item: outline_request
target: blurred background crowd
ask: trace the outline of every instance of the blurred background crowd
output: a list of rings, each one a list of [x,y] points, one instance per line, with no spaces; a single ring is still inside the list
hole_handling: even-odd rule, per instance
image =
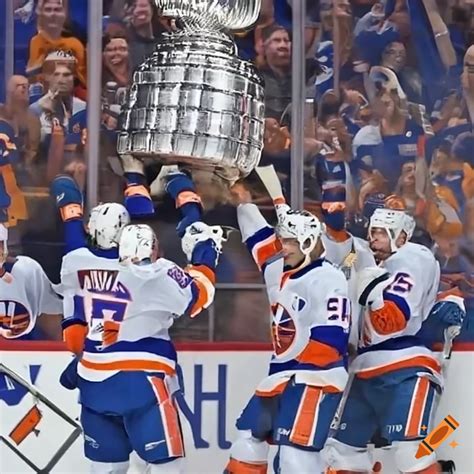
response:
[[[441,264],[443,288],[459,287],[466,299],[468,314],[461,340],[474,341],[474,133],[474,0],[307,0],[304,39],[305,78],[292,76],[293,3],[298,0],[262,0],[261,15],[253,30],[235,34],[240,56],[254,63],[265,80],[266,108],[264,148],[261,164],[274,164],[286,193],[290,196],[292,161],[292,83],[296,80],[305,86],[303,155],[305,208],[318,214],[337,189],[335,201],[346,201],[346,228],[364,239],[371,207],[390,200],[407,209],[418,222],[414,240],[431,248]],[[86,192],[88,168],[87,108],[101,108],[101,124],[98,167],[100,201],[122,201],[123,188],[122,167],[116,152],[116,137],[120,110],[135,69],[153,52],[155,44],[174,26],[172,20],[162,17],[152,0],[103,0],[102,39],[102,102],[88,103],[88,2],[84,0],[1,0],[0,23],[0,72],[13,63],[13,72],[0,76],[0,221],[8,224],[10,252],[30,256],[39,261],[53,282],[58,282],[62,251],[62,226],[48,191],[49,181],[59,173],[69,173]],[[195,321],[179,320],[173,332],[177,340],[230,341],[269,341],[268,312],[260,277],[237,233],[233,233],[227,245],[218,272],[219,288],[214,306]],[[148,170],[158,210],[155,225],[165,256],[184,264],[175,230],[177,213],[172,202],[163,195],[157,168]],[[218,184],[203,187],[207,222],[236,226],[235,209],[229,194]],[[254,199],[270,216],[272,205],[258,180],[250,178]],[[14,46],[7,45],[8,13],[13,14]]]

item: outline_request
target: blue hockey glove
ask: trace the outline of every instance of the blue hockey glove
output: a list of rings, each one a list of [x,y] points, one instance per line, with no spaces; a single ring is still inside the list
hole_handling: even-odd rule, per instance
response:
[[[428,318],[435,318],[444,325],[449,326],[462,326],[466,313],[465,309],[456,302],[450,301],[439,301],[434,305],[429,314]]]
[[[57,208],[59,209],[62,220],[65,222],[78,219],[82,219],[83,215],[83,198],[82,193],[74,179],[72,177],[65,175],[60,175],[52,180],[50,188],[51,195],[55,198]]]
[[[77,388],[78,384],[78,379],[77,368],[79,360],[78,356],[74,358],[63,371],[60,376],[60,384],[65,388],[69,390],[73,390]]]

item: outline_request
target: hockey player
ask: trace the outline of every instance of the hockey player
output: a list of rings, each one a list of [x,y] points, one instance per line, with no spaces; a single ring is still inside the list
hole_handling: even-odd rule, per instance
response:
[[[362,323],[358,353],[350,368],[355,377],[345,402],[337,433],[334,438],[329,439],[326,447],[329,464],[340,473],[362,473],[371,472],[372,464],[366,446],[377,431],[394,450],[395,467],[402,472],[435,473],[440,472],[434,453],[419,459],[415,456],[420,442],[431,429],[431,415],[437,396],[442,387],[441,367],[436,357],[416,335],[436,301],[440,274],[439,266],[430,250],[420,245],[409,242],[414,229],[414,220],[401,210],[376,209],[371,217],[369,227],[369,239],[370,247],[379,266],[366,269],[359,273],[358,300],[366,309]],[[460,325],[464,313],[462,299],[449,295],[446,302],[450,307],[438,306],[438,317],[451,326],[454,314]]]
[[[129,456],[133,449],[147,464],[149,474],[175,474],[183,472],[181,463],[184,451],[181,429],[173,394],[177,388],[176,377],[177,355],[167,332],[176,317],[188,313],[192,318],[212,303],[214,294],[214,272],[223,239],[222,229],[197,222],[188,227],[182,241],[182,246],[191,266],[184,271],[171,261],[158,257],[158,242],[151,228],[145,225],[130,225],[124,228],[119,242],[119,257],[122,267],[120,271],[98,272],[91,270],[80,270],[75,277],[86,282],[81,301],[75,308],[74,318],[87,322],[89,328],[84,351],[78,365],[77,386],[80,392],[82,426],[84,431],[86,457],[91,461],[91,473],[125,474],[129,467]]]
[[[67,318],[63,322],[64,337],[69,350],[76,354],[81,354],[85,330],[84,323],[68,316],[73,313],[74,299],[83,289],[84,282],[77,279],[76,273],[82,268],[109,271],[119,271],[118,256],[118,243],[121,231],[130,221],[130,217],[140,217],[152,215],[154,211],[149,193],[145,186],[137,183],[133,180],[142,176],[138,173],[126,172],[127,186],[125,193],[125,207],[117,203],[109,203],[101,204],[92,209],[85,232],[83,220],[83,199],[82,194],[74,180],[68,176],[59,176],[52,182],[51,193],[56,199],[57,206],[64,224],[66,251],[62,264],[60,289],[64,297],[64,312]],[[175,201],[183,217],[178,226],[178,233],[181,238],[187,226],[200,220],[202,209],[192,181],[185,173],[175,173],[167,178],[167,192]],[[105,329],[99,324],[99,331]],[[99,308],[99,315],[103,310]]]
[[[62,302],[42,268],[34,259],[26,256],[9,257],[7,248],[8,232],[7,228],[0,224],[0,336],[9,339],[32,339],[46,336],[56,339],[60,334],[60,322],[62,315]]]
[[[277,205],[278,224],[275,229],[269,226],[255,205],[243,199],[237,210],[239,224],[243,239],[263,274],[272,310],[272,331],[274,350],[268,375],[260,384],[237,422],[239,433],[230,450],[230,459],[225,472],[231,474],[267,473],[268,439],[279,446],[279,472],[283,474],[302,472],[321,472],[325,469],[320,455],[347,379],[344,363],[350,327],[350,304],[345,275],[322,258],[321,224],[316,217],[305,211],[294,211],[284,204]]]
[[[125,207],[113,203],[99,206],[92,211],[89,223],[90,245],[84,246],[82,223],[82,196],[70,178],[58,177],[52,187],[66,225],[66,236],[69,252],[63,259],[62,287],[66,302],[72,301],[63,324],[67,347],[78,356],[61,377],[63,385],[71,389],[79,387],[83,408],[81,418],[85,434],[85,455],[92,461],[91,473],[127,473],[129,454],[133,448],[149,465],[150,472],[180,472],[178,459],[183,455],[181,436],[173,403],[165,396],[168,392],[163,380],[173,378],[176,364],[176,354],[167,334],[174,314],[181,314],[187,309],[192,316],[211,303],[213,298],[213,273],[211,253],[215,256],[220,240],[218,229],[208,227],[201,223],[191,226],[183,241],[183,249],[196,265],[186,273],[166,260],[148,269],[148,278],[154,275],[156,281],[145,289],[139,288],[147,275],[146,269],[136,279],[134,289],[121,283],[120,276],[124,271],[118,261],[118,244],[120,236],[129,219]],[[146,234],[144,230],[133,237],[133,233],[126,231],[129,239],[124,242],[124,248],[138,252],[136,263],[143,263],[140,257],[145,249],[157,243],[155,239],[142,238]],[[182,192],[191,193],[192,183],[184,176],[175,176],[169,183],[169,193],[177,198]],[[123,385],[134,392],[114,399],[111,396],[100,397],[101,393],[114,393]],[[119,416],[125,410],[120,400],[128,403],[126,411],[135,413],[125,420]],[[150,412],[150,403],[156,410],[157,398],[161,401],[157,415]],[[122,255],[123,261],[132,261],[135,257]],[[157,245],[149,257],[157,258]],[[143,397],[136,397],[140,386],[143,390]],[[105,417],[103,413],[112,413],[118,417]],[[142,291],[146,299],[135,296]],[[190,223],[190,216],[183,213]],[[156,395],[151,402],[150,394]]]

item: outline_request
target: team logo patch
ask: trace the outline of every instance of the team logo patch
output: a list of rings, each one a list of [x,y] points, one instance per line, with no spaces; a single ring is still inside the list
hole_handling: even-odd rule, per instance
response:
[[[277,304],[273,308],[274,319],[272,325],[272,336],[274,351],[277,355],[284,354],[291,345],[296,335],[296,327],[290,313],[281,305]]]
[[[31,322],[31,315],[25,306],[18,302],[10,300],[0,300],[0,330],[8,337],[14,337],[19,336],[26,332]]]

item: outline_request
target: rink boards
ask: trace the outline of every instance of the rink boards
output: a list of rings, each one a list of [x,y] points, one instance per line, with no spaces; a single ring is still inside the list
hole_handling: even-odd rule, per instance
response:
[[[196,345],[188,344],[180,347],[179,358],[185,379],[185,403],[181,408],[181,415],[186,437],[187,461],[186,473],[207,474],[221,473],[228,457],[228,450],[235,435],[234,423],[259,380],[266,372],[270,354],[266,345]],[[474,473],[474,352],[467,346],[454,353],[448,371],[448,380],[446,390],[437,412],[437,420],[451,414],[461,425],[439,450],[440,458],[455,460],[458,473]],[[0,343],[0,361],[24,377],[74,419],[79,415],[78,395],[76,391],[66,391],[58,383],[60,373],[70,360],[70,355],[62,350],[62,346],[38,345],[24,343],[20,346]],[[38,465],[43,467],[72,429],[62,420],[47,409],[43,409],[43,418],[38,426],[39,433],[29,435],[19,448]],[[33,397],[17,389],[0,392],[0,433],[6,436],[33,405]],[[52,472],[57,473],[88,473],[87,463],[82,454],[82,440],[78,439]],[[0,447],[0,470],[1,474],[33,472],[2,443]],[[137,468],[130,472],[140,472]]]

